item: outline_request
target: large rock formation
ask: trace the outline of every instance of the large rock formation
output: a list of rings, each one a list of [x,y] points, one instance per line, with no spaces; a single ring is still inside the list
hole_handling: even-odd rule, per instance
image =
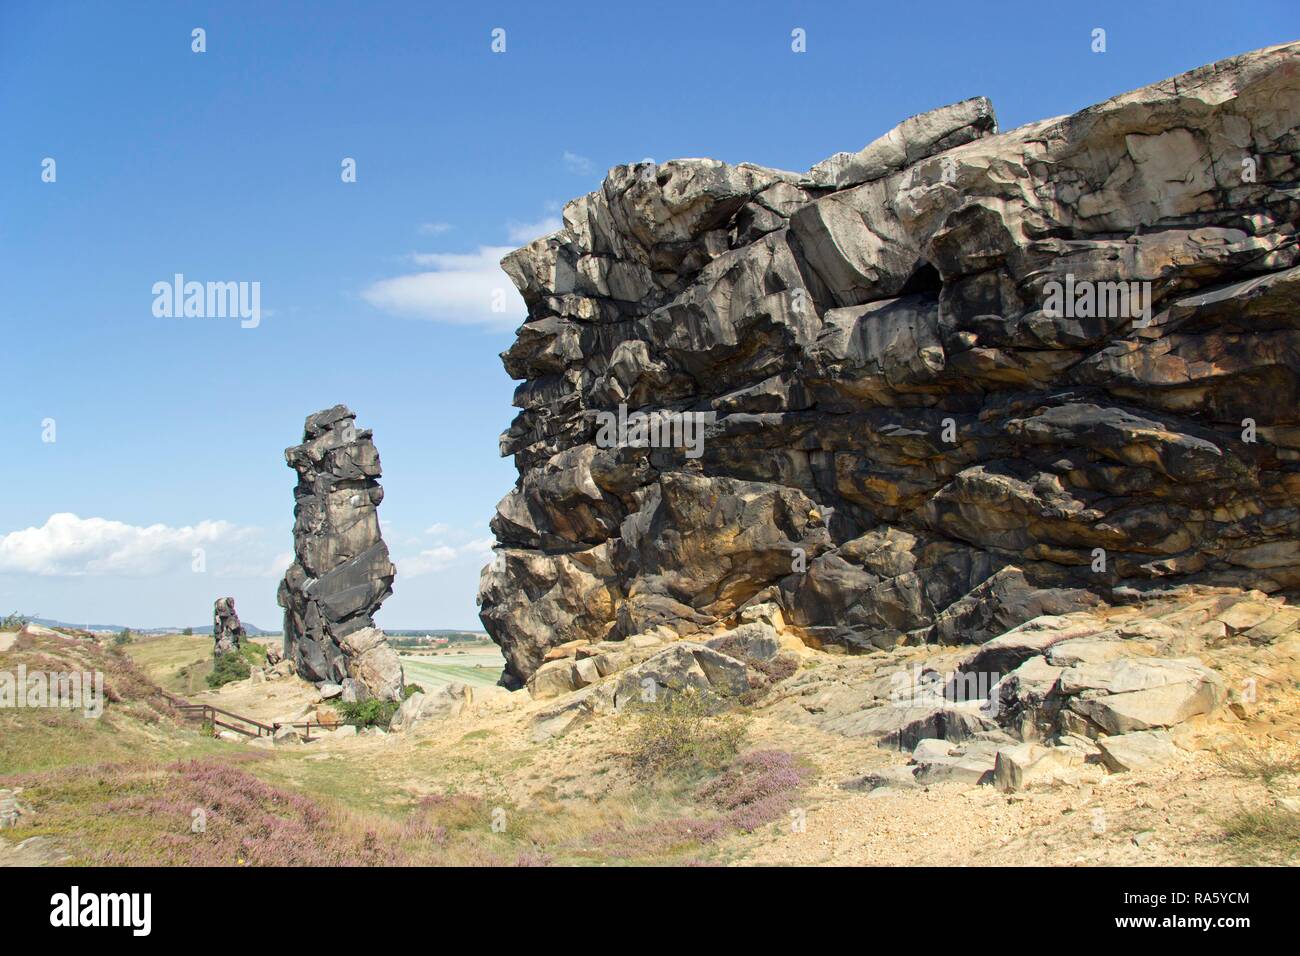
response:
[[[238,651],[245,636],[245,630],[237,614],[233,597],[221,597],[214,602],[214,622],[213,626],[214,644],[214,657]]]
[[[369,430],[356,430],[354,413],[341,404],[307,417],[303,443],[285,450],[286,462],[298,472],[294,533],[295,559],[279,587],[279,603],[285,610],[285,653],[304,679],[344,684],[354,682],[358,696],[400,701],[404,682],[400,660],[372,618],[392,589],[395,570],[381,536],[376,510],[383,497],[380,461]]]
[[[1192,582],[1284,590],[1300,585],[1300,262],[1295,230],[1300,208],[1300,43],[1228,59],[1066,116],[998,134],[989,102],[976,98],[911,119],[859,152],[835,156],[803,174],[696,159],[613,168],[599,190],[567,204],[563,229],[507,256],[503,263],[530,311],[503,360],[522,410],[500,441],[521,475],[492,520],[499,556],[480,579],[481,620],[507,656],[507,683],[528,679],[555,644],[621,639],[664,624],[680,635],[706,631],[754,601],[774,601],[807,642],[853,649],[915,641],[983,641],[1031,618]],[[623,427],[629,412],[698,413],[702,436]]]

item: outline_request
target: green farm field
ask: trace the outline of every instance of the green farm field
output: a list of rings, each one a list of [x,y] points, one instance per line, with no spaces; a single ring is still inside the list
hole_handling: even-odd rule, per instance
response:
[[[497,683],[504,665],[504,659],[495,645],[478,645],[459,653],[455,651],[417,655],[402,655],[401,660],[407,682],[419,684],[429,692],[450,683],[458,681],[473,686],[489,686]]]

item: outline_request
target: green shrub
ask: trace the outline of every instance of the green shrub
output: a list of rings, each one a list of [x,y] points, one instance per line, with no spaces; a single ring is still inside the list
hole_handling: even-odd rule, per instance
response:
[[[229,653],[216,656],[212,672],[206,676],[206,681],[209,687],[215,689],[234,681],[246,679],[250,676],[251,669],[247,659],[242,654]]]
[[[657,702],[638,705],[634,710],[627,757],[635,773],[643,777],[679,774],[692,777],[716,772],[724,767],[737,753],[747,734],[746,719],[739,713],[720,713],[720,701],[708,694],[690,688],[661,697]]]
[[[123,646],[132,643],[133,637],[129,628],[125,628],[118,634],[114,638],[112,643],[116,646]]]
[[[335,702],[345,722],[361,728],[375,726],[387,728],[400,705],[396,702],[371,698],[366,700],[352,703]]]
[[[15,631],[20,630],[30,622],[33,618],[14,612],[0,619],[0,630],[9,631]]]
[[[343,717],[345,723],[353,724],[359,728],[374,726],[387,728],[400,706],[400,702],[378,700],[373,698],[353,703],[346,703],[336,698],[331,702]],[[403,688],[403,702],[415,693],[424,691],[420,685],[410,683]]]
[[[265,666],[267,657],[267,650],[263,645],[245,640],[240,645],[240,652],[246,661],[252,666]]]

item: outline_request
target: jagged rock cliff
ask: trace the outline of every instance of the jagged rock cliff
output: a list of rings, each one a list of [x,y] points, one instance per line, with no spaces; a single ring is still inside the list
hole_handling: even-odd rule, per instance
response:
[[[1281,590],[1300,586],[1300,272],[1295,230],[1300,213],[1300,43],[1228,59],[1075,113],[998,134],[990,103],[976,98],[911,119],[857,153],[838,154],[804,174],[697,159],[613,168],[600,189],[567,205],[561,230],[509,255],[502,264],[525,298],[530,316],[503,359],[522,410],[500,441],[521,475],[492,520],[499,555],[480,580],[481,620],[507,657],[507,683],[527,679],[559,643],[622,639],[663,625],[681,636],[710,629],[758,601],[774,602],[805,642],[853,649],[920,641],[981,642],[1028,619],[1192,582]],[[608,427],[640,410],[687,418],[686,430]]]
[[[343,684],[358,696],[401,701],[404,682],[400,661],[372,617],[392,590],[395,571],[381,533],[376,510],[383,498],[380,461],[370,430],[356,430],[354,413],[342,404],[307,417],[302,444],[286,449],[286,463],[296,471],[294,543],[295,559],[280,585],[278,599],[285,612],[285,653],[303,679]]]

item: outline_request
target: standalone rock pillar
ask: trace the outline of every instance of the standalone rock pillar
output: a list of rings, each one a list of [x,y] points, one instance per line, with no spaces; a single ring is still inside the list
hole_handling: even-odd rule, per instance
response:
[[[340,405],[307,417],[302,444],[286,449],[286,461],[300,476],[295,492],[294,561],[280,585],[278,599],[285,612],[285,653],[301,677],[310,681],[352,684],[359,699],[401,700],[404,680],[399,658],[372,617],[392,590],[395,570],[380,532],[376,509],[383,498],[380,461],[369,430],[356,430],[354,412]]]
[[[213,626],[214,646],[214,658],[229,653],[238,653],[245,635],[245,630],[237,614],[233,597],[221,597],[214,602],[214,622]]]

